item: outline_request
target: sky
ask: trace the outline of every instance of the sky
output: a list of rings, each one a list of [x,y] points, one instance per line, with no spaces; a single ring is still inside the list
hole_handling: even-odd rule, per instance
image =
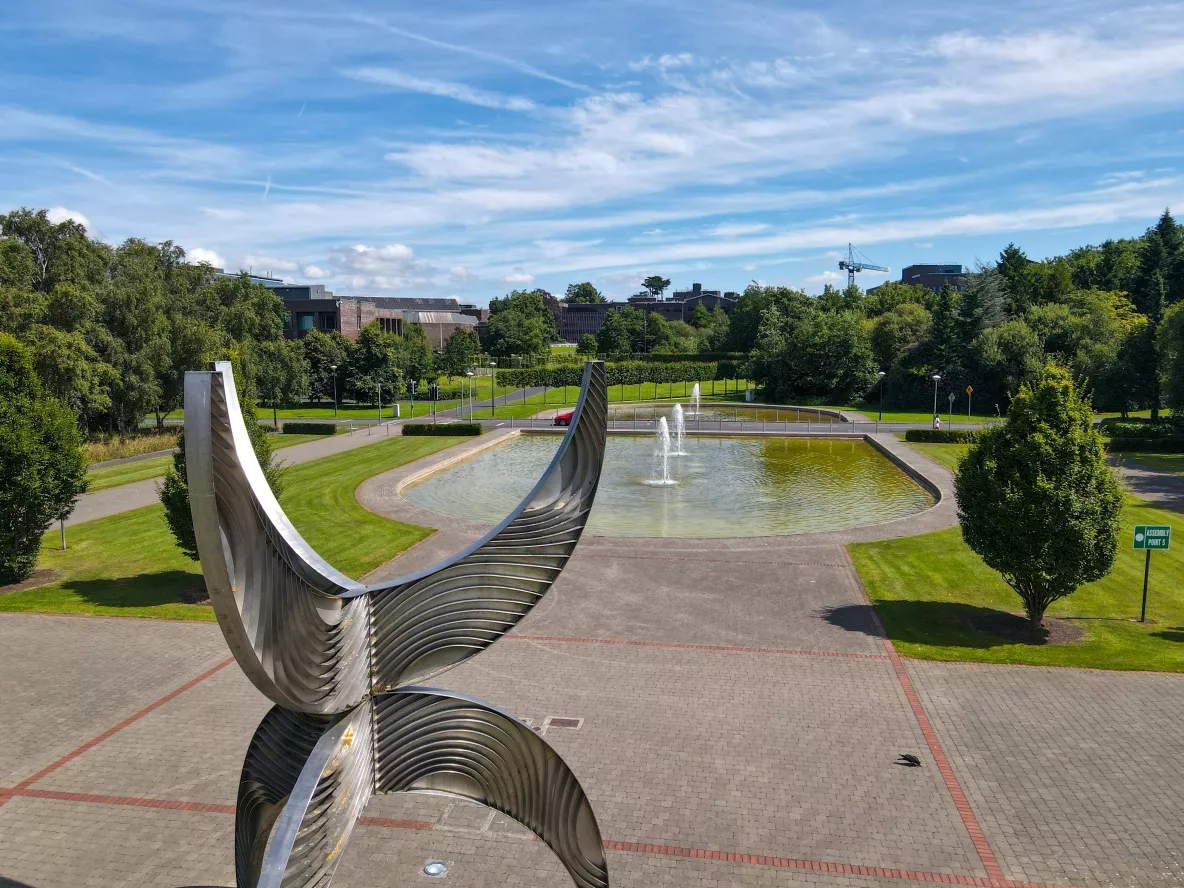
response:
[[[1146,230],[1167,205],[1184,212],[1184,3],[1042,2],[668,2],[664,0],[436,2],[43,0],[9,5],[0,24],[0,211],[26,205],[84,222],[92,235],[115,244],[130,236],[182,245],[192,260],[325,285],[339,295],[451,296],[480,305],[513,289],[541,287],[560,295],[571,282],[591,281],[611,298],[624,298],[655,272],[682,287],[741,290],[751,281],[820,291],[825,283],[846,284],[836,264],[849,243],[890,272],[859,275],[864,288],[895,278],[908,263],[987,263],[1013,240],[1035,259]]]

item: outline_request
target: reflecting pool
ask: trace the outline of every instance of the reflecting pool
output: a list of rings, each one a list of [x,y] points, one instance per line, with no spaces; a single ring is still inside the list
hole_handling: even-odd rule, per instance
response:
[[[687,437],[684,447],[688,455],[669,460],[675,487],[646,486],[654,470],[654,438],[646,436],[609,436],[602,480],[588,524],[589,533],[605,536],[710,538],[782,535],[853,528],[899,518],[930,508],[934,500],[919,486],[865,441],[792,438]],[[412,504],[450,516],[492,524],[500,520],[527,494],[555,453],[561,436],[524,434],[404,489],[402,495]]]

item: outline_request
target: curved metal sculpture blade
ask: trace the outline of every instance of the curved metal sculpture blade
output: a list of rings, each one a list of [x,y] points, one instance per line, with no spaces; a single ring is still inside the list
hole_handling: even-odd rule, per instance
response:
[[[603,364],[589,362],[585,368],[581,394],[568,431],[548,469],[519,506],[491,532],[455,556],[424,571],[370,588],[374,631],[374,689],[388,689],[432,676],[480,652],[510,630],[553,585],[584,530],[596,491],[603,462],[607,424],[607,380]]]
[[[272,493],[255,456],[239,407],[230,363],[217,362],[212,373],[187,373],[185,383],[185,433],[187,478],[196,540],[210,600],[232,653],[254,685],[273,702],[297,712],[337,712],[360,701],[369,689],[369,602],[364,587],[333,568],[314,551],[291,524]]]
[[[471,697],[429,688],[411,687],[374,697],[376,792],[431,791],[461,796],[501,811],[524,824],[550,846],[579,888],[607,888],[609,881],[600,832],[584,790],[566,763],[543,739],[518,720]]]
[[[554,583],[583,532],[599,480],[607,430],[607,381],[603,363],[587,363],[573,421],[550,466],[530,494],[498,527],[464,551],[425,571],[368,588],[337,572],[313,551],[283,514],[255,458],[240,411],[230,364],[220,362],[211,373],[187,373],[185,411],[187,473],[196,539],[209,594],[231,651],[257,688],[277,704],[256,730],[243,767],[236,821],[236,871],[239,888],[325,888],[356,820],[372,791],[429,790],[448,792],[490,805],[520,820],[551,846],[580,888],[607,888],[608,877],[598,828],[585,794],[570,769],[544,741],[515,719],[471,698],[421,687],[378,693],[451,667],[489,646],[516,624]]]

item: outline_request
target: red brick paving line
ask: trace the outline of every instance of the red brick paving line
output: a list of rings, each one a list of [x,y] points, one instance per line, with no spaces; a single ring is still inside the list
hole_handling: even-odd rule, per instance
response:
[[[47,776],[93,747],[162,706],[234,662],[232,657],[210,669],[152,703],[143,709],[64,756],[23,781],[15,787],[15,794],[28,789],[32,784]],[[0,806],[4,800],[0,797]]]
[[[890,659],[888,655],[845,652],[766,648],[654,641],[525,635],[512,634],[504,636],[505,641],[524,641],[648,647],[706,651],[803,656],[834,657],[840,658],[881,660]]]
[[[602,846],[607,850],[701,859],[821,872],[988,888],[998,885],[1008,888],[1067,888],[1067,886],[1008,881],[998,883],[979,877],[790,858],[675,846],[605,840]],[[0,789],[0,796],[36,798],[40,799],[229,815],[235,814],[235,806],[229,805],[32,789]],[[434,829],[433,822],[379,817],[359,817],[359,825],[390,829],[429,831]]]
[[[996,886],[1009,884],[1005,876],[944,751],[902,660],[888,636],[874,608],[847,548],[843,547],[850,576],[870,608],[874,628],[880,637],[907,700],[965,828],[980,859],[991,885]]]

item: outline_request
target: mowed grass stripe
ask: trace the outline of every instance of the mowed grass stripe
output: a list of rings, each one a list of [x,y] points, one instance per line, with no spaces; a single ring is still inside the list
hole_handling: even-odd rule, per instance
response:
[[[1184,546],[1152,553],[1147,624],[1131,621],[1139,615],[1145,552],[1132,549],[1133,528],[1139,524],[1164,524],[1182,528],[1181,516],[1129,496],[1123,512],[1116,564],[1108,577],[1086,585],[1050,606],[1046,615],[1070,620],[1086,632],[1081,642],[1041,646],[1007,643],[978,627],[991,611],[1023,612],[1020,598],[963,541],[958,527],[924,535],[849,546],[850,553],[887,633],[902,655],[921,659],[1086,667],[1125,670],[1184,671]]]
[[[201,593],[200,567],[181,553],[165,523],[162,506],[154,505],[70,527],[67,532],[69,548],[61,552],[58,531],[52,530],[44,536],[38,568],[56,571],[57,577],[46,586],[0,596],[0,611],[39,611],[185,619],[214,620],[210,607],[184,603],[183,598]],[[368,478],[470,438],[394,438],[291,468],[287,476],[288,487],[280,501],[296,528],[331,564],[356,579],[433,533],[429,529],[390,520],[366,511],[353,496],[358,485]]]

